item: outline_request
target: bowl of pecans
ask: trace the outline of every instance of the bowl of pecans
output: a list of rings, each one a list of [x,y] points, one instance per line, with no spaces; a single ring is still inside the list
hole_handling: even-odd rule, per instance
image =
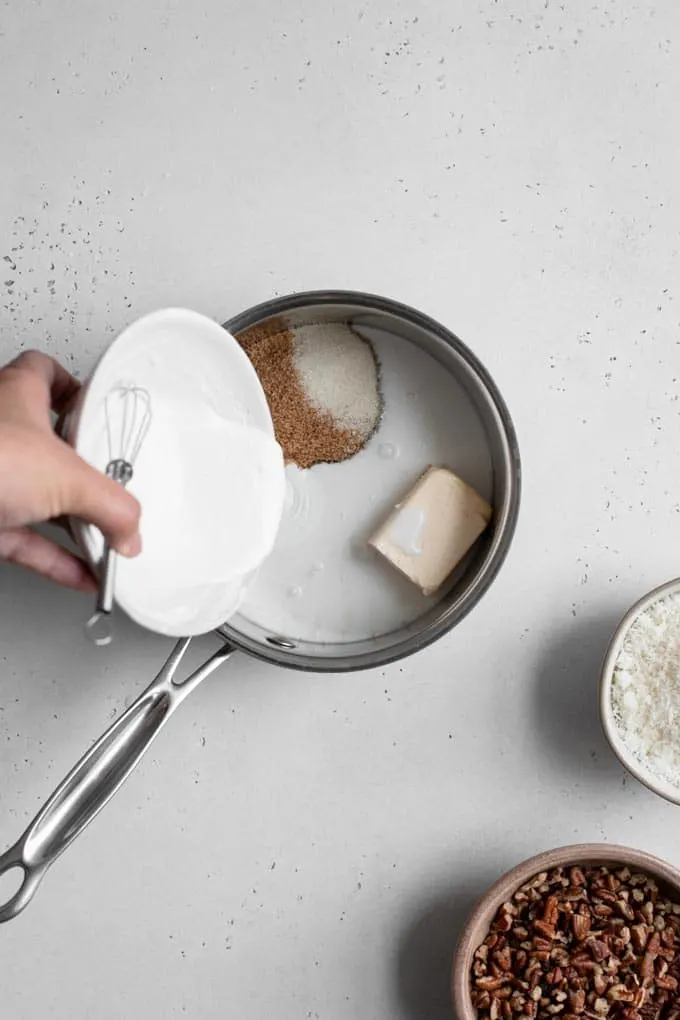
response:
[[[642,851],[604,844],[583,844],[556,849],[530,859],[501,878],[481,900],[469,918],[453,959],[452,996],[456,1020],[680,1020],[680,871]]]

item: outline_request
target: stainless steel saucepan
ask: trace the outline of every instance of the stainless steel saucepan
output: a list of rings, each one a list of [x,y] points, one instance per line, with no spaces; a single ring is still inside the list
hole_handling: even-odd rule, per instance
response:
[[[0,875],[18,868],[21,887],[0,908],[0,923],[14,918],[28,905],[48,869],[99,812],[127,778],[169,717],[199,683],[238,650],[274,664],[315,672],[338,672],[378,667],[411,654],[445,634],[472,609],[494,580],[506,556],[516,525],[520,492],[520,462],[515,432],[506,405],[487,371],[454,334],[427,316],[396,302],[362,293],[333,291],[304,293],[281,298],[250,309],[224,325],[235,336],[252,327],[276,323],[293,326],[311,322],[342,321],[412,343],[429,353],[462,386],[484,429],[492,471],[494,516],[491,527],[470,555],[465,569],[439,603],[413,622],[391,633],[365,640],[332,644],[303,642],[269,631],[238,615],[218,630],[223,646],[185,680],[179,679],[179,666],[190,641],[181,639],[154,681],[74,766],[15,844],[0,857]]]

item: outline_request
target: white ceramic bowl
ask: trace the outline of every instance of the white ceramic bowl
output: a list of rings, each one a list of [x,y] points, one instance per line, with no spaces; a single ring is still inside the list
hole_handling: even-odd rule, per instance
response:
[[[622,620],[615,632],[609,645],[602,669],[600,681],[600,711],[603,728],[607,739],[614,752],[627,770],[640,782],[652,791],[672,803],[680,806],[680,789],[659,777],[633,754],[624,742],[614,716],[612,704],[612,682],[616,663],[623,646],[624,641],[631,626],[640,615],[658,600],[674,595],[680,595],[680,579],[674,579],[649,592],[635,603]]]
[[[136,560],[119,560],[116,570],[116,601],[136,623],[169,636],[193,636],[216,628],[237,609],[258,566],[250,563],[247,571],[233,577],[226,571],[205,579],[207,567],[197,568],[193,578],[187,564],[193,549],[180,511],[182,494],[190,489],[201,494],[205,511],[239,498],[239,478],[228,474],[229,459],[207,466],[190,457],[179,440],[197,410],[209,411],[238,426],[244,425],[273,438],[274,428],[264,392],[250,360],[235,339],[222,326],[203,315],[184,309],[163,309],[136,320],[114,339],[98,362],[82,390],[66,429],[66,440],[93,466],[104,471],[110,455],[117,455],[107,441],[107,418],[103,408],[111,389],[124,383],[144,387],[151,395],[152,414],[151,431],[172,439],[161,447],[165,456],[155,459],[149,437],[144,441],[129,489],[142,501],[143,554]],[[282,457],[271,486],[266,506],[266,529],[273,542],[282,512],[285,493],[284,463]],[[99,530],[76,519],[72,523],[74,534],[95,570],[102,556],[103,540]],[[162,584],[158,580],[160,567],[177,562],[179,544],[183,542],[185,570],[176,580],[171,573]],[[164,523],[173,508],[178,519],[176,531],[152,527],[161,514]],[[147,481],[147,503],[138,489]],[[148,517],[152,497],[155,516]]]

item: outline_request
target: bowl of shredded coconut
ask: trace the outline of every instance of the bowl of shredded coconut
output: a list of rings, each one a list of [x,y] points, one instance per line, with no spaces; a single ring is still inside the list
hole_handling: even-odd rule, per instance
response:
[[[649,592],[630,609],[615,632],[607,652],[601,675],[600,708],[604,732],[613,750],[628,771],[651,790],[671,802],[680,805],[680,579],[675,579]]]

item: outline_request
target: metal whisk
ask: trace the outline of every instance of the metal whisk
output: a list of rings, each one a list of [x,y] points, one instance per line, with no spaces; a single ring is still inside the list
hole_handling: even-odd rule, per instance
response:
[[[148,392],[143,388],[131,385],[119,385],[110,391],[105,400],[105,417],[109,459],[106,469],[106,475],[126,488],[132,478],[134,465],[151,423],[151,404]],[[96,645],[107,645],[112,639],[111,613],[113,608],[116,558],[116,553],[105,540],[100,566],[100,584],[94,615],[87,621],[86,630]]]

